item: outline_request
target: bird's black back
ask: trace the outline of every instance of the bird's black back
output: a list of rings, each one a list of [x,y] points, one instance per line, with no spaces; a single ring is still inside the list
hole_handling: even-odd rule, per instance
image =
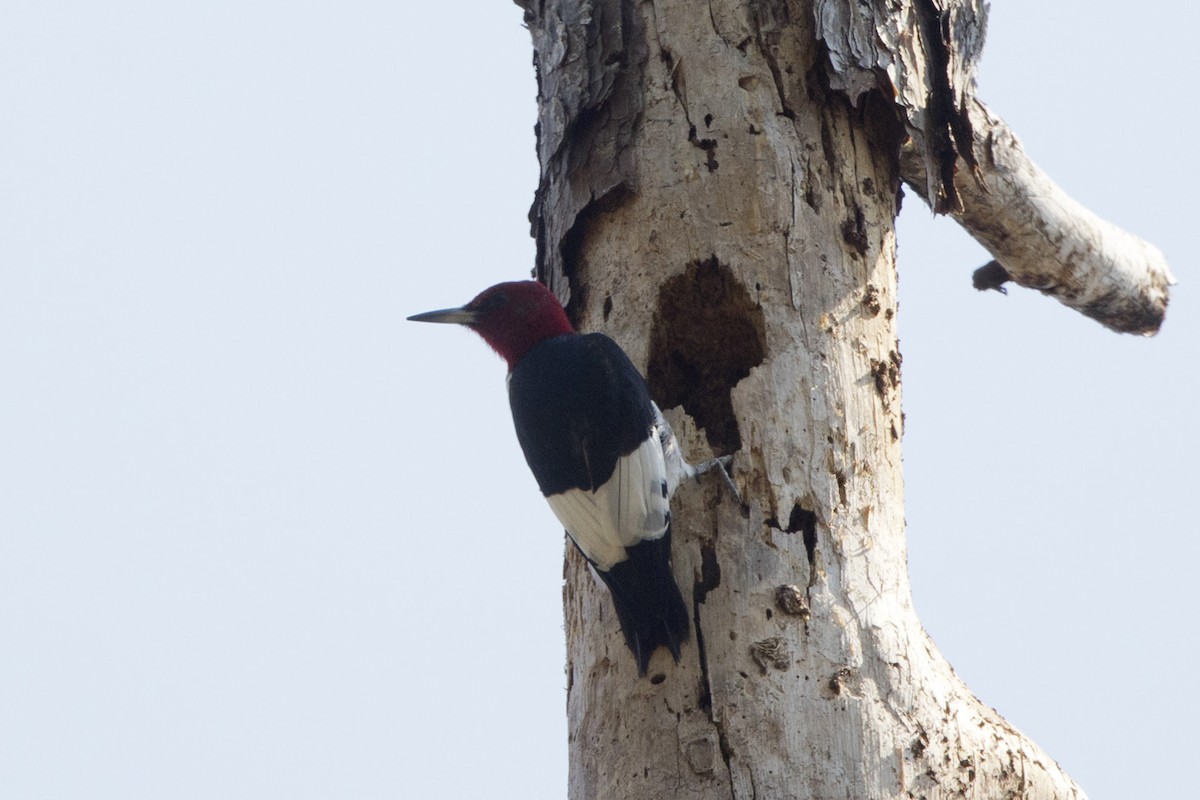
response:
[[[645,381],[621,348],[604,334],[566,334],[542,341],[526,354],[509,375],[509,395],[518,439],[542,493],[548,497],[575,490],[593,491],[610,480],[619,459],[630,454],[659,433],[653,431],[656,413]],[[671,540],[669,524],[663,535],[626,547],[624,560],[602,567],[593,562],[599,576],[608,585],[626,642],[636,659],[639,674],[645,674],[651,655],[660,646],[666,646],[678,662],[681,643],[689,637],[689,615],[670,568]],[[665,498],[667,489],[665,474],[661,488]]]
[[[610,479],[619,458],[634,451],[646,438],[654,420],[652,401],[645,381],[615,341],[600,333],[584,334],[568,334],[544,340],[529,351],[511,372],[508,388],[517,437],[541,491],[547,497],[573,488],[594,489]]]

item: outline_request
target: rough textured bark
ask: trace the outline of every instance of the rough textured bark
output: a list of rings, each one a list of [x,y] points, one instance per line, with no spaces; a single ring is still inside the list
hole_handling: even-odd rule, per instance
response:
[[[814,0],[819,36],[828,49],[832,85],[854,99],[878,85],[892,92],[905,117],[909,136],[903,151],[902,178],[939,213],[949,213],[996,258],[976,279],[977,288],[997,288],[1008,280],[1042,292],[1118,332],[1154,335],[1164,319],[1172,277],[1163,254],[1154,246],[1095,216],[1070,198],[1026,156],[1015,134],[974,96],[976,63],[982,50],[987,18],[982,0],[935,0],[866,4],[834,0]]]
[[[714,482],[682,487],[675,500],[675,575],[693,603],[694,637],[677,666],[661,651],[640,681],[602,588],[570,548],[565,566],[571,798],[720,797],[1082,797],[1052,759],[970,694],[930,642],[912,609],[906,570],[900,451],[902,427],[893,228],[902,178],[919,182],[938,209],[957,212],[968,205],[960,174],[986,173],[971,126],[974,63],[983,39],[982,3],[921,0],[870,3],[785,0],[653,0],[524,0],[539,80],[539,153],[543,173],[531,217],[538,244],[538,275],[560,294],[579,329],[607,331],[641,364],[692,460],[732,452],[745,508]],[[902,173],[901,151],[906,141],[920,168]]]

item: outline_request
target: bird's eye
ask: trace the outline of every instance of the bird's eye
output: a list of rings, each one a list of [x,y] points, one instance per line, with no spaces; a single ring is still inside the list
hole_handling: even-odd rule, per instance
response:
[[[500,292],[496,292],[481,299],[479,304],[477,310],[481,312],[488,312],[497,310],[505,304],[507,299],[504,293]]]

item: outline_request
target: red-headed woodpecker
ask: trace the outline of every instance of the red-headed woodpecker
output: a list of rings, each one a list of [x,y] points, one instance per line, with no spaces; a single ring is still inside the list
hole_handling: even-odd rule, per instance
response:
[[[508,393],[518,439],[536,482],[568,534],[610,590],[624,637],[644,675],[653,650],[665,645],[678,662],[681,644],[689,635],[688,611],[671,572],[669,499],[682,479],[726,464],[728,457],[693,466],[684,461],[674,434],[651,397],[645,381],[623,350],[604,334],[575,332],[557,298],[539,282],[502,283],[487,289],[464,306],[409,316],[412,321],[463,324],[475,331],[508,362]]]

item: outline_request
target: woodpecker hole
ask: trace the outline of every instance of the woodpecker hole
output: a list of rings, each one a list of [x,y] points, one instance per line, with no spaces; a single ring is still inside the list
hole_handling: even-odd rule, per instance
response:
[[[761,309],[754,303],[745,287],[714,257],[689,264],[683,273],[666,281],[660,288],[652,333],[647,375],[655,400],[663,408],[680,406],[705,433],[708,443],[719,456],[738,452],[742,441],[732,406],[731,389],[765,358],[765,326]]]
[[[793,508],[785,531],[789,533],[801,532],[810,565],[815,564],[815,552],[817,541],[817,534],[816,530],[817,518],[815,513],[796,504]]]

